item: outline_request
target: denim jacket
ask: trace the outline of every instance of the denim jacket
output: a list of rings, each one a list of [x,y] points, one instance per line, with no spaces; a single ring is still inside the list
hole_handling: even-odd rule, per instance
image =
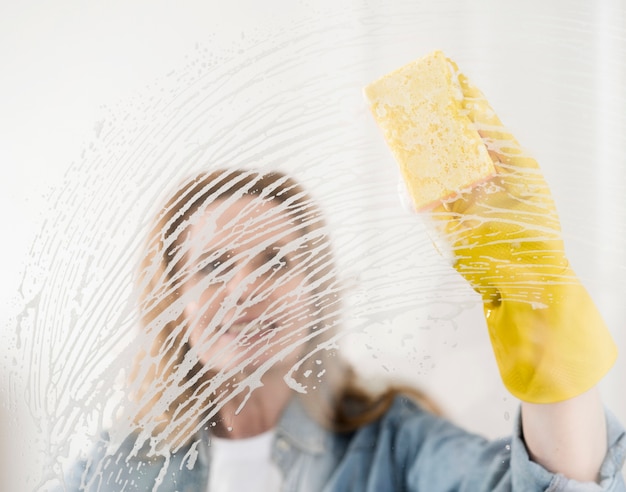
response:
[[[283,492],[311,492],[356,491],[379,492],[394,491],[434,492],[455,491],[478,492],[525,491],[626,492],[621,470],[626,449],[626,436],[622,427],[611,414],[607,413],[609,448],[601,469],[601,484],[575,482],[551,473],[530,460],[522,438],[519,417],[513,438],[490,441],[461,429],[448,421],[424,411],[407,399],[398,397],[390,409],[378,420],[351,433],[341,434],[329,432],[310,418],[296,398],[287,408],[278,426],[271,456],[283,474]],[[114,455],[104,456],[105,442],[101,444],[90,460],[77,466],[61,490],[128,491],[206,492],[210,467],[210,438],[204,433],[186,447],[168,457],[149,457],[141,452],[130,458],[133,442],[130,438]]]

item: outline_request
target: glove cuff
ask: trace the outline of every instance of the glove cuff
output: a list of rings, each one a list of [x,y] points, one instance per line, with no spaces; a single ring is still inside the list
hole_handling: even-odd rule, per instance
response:
[[[551,301],[550,305],[538,308],[526,302],[504,301],[496,307],[485,303],[485,315],[494,352],[503,382],[509,391],[519,399],[533,403],[552,403],[569,399],[584,393],[597,384],[613,365],[617,356],[617,348],[605,323],[587,291],[578,281],[559,288],[559,296]]]

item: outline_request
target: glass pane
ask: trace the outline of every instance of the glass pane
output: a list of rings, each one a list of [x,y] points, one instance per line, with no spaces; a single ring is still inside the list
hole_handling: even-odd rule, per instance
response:
[[[95,463],[94,444],[112,452],[131,435],[150,456],[170,457],[173,450],[185,449],[184,467],[203,459],[199,434],[256,434],[240,422],[254,411],[257,396],[281,384],[275,404],[296,394],[322,423],[346,374],[339,360],[346,360],[369,390],[380,391],[391,381],[422,389],[453,422],[493,439],[512,432],[520,403],[502,385],[487,331],[480,296],[435,248],[427,220],[403,209],[397,165],[366,104],[362,89],[379,77],[438,48],[453,58],[485,95],[506,126],[540,164],[558,211],[568,260],[602,314],[621,352],[626,349],[622,323],[626,313],[620,294],[626,291],[625,112],[625,7],[617,2],[526,2],[513,7],[499,2],[340,1],[302,2],[241,0],[223,5],[196,1],[185,8],[119,5],[34,9],[22,4],[1,7],[2,50],[6,62],[1,99],[4,220],[6,224],[4,302],[7,315],[2,334],[2,436],[5,470],[12,490],[54,490],[81,458]],[[605,404],[625,423],[626,402],[620,390],[626,362],[621,357],[600,384]],[[259,185],[256,173],[226,174],[242,187],[224,190],[219,177],[235,169],[282,173]],[[116,480],[119,486],[142,474],[128,465]],[[219,420],[220,409],[237,407],[241,419]],[[185,194],[211,194],[210,201],[196,203]]]

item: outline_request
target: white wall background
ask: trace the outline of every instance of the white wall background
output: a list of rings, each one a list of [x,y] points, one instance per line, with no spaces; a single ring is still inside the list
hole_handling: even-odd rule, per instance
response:
[[[626,6],[623,1],[528,1],[524,2],[379,0],[180,2],[109,2],[98,5],[62,0],[50,5],[39,2],[5,2],[0,8],[0,164],[0,208],[4,222],[1,343],[2,437],[7,490],[31,490],[46,482],[64,461],[69,436],[87,424],[77,416],[83,404],[103,408],[112,395],[96,383],[112,377],[106,353],[125,345],[133,321],[126,301],[135,249],[146,217],[157,196],[175,178],[208,165],[278,166],[298,176],[321,201],[336,232],[336,244],[349,293],[350,358],[367,374],[411,380],[432,392],[453,419],[474,430],[493,436],[508,433],[517,405],[500,384],[473,294],[434,252],[419,221],[398,208],[395,167],[367,111],[359,90],[371,80],[436,48],[451,55],[485,93],[504,121],[541,162],[559,208],[570,259],[598,302],[624,354],[626,350],[624,293],[626,289],[626,93]],[[602,385],[606,402],[626,423],[626,401],[622,392],[626,363],[623,356]]]

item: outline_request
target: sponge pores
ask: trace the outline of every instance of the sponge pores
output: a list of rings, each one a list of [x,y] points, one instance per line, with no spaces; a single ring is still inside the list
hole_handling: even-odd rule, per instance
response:
[[[442,201],[450,198],[495,174],[494,164],[480,136],[462,107],[463,95],[455,68],[441,51],[436,51],[388,74],[367,86],[364,91],[374,117],[382,131],[385,139],[399,165],[401,173],[416,210],[427,210]]]

